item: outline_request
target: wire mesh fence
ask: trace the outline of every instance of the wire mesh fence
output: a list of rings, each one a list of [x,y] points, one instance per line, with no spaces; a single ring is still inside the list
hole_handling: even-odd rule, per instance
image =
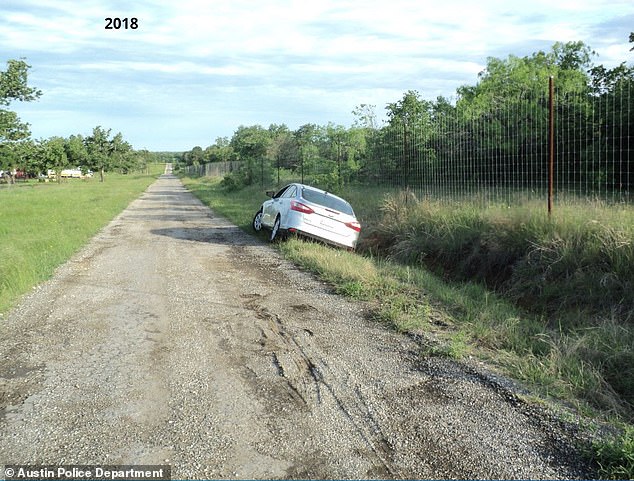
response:
[[[239,161],[227,161],[225,162],[214,162],[195,165],[190,165],[183,168],[188,175],[195,176],[206,176],[210,177],[223,176],[237,171],[243,163]]]
[[[334,191],[344,192],[350,186],[367,186],[398,190],[407,189],[421,197],[450,202],[467,201],[483,205],[502,203],[513,205],[536,199],[546,200],[549,189],[549,169],[552,161],[552,185],[555,203],[571,200],[597,200],[610,203],[632,202],[634,193],[634,156],[632,150],[634,127],[632,103],[632,82],[624,82],[604,92],[554,94],[551,98],[546,88],[543,93],[521,92],[514,97],[504,96],[504,101],[481,106],[470,103],[465,107],[444,103],[428,103],[425,109],[414,112],[402,111],[380,126],[357,125],[348,129],[330,124],[324,127],[309,124],[293,132],[287,131],[269,138],[265,148],[256,156],[243,156],[240,169],[252,183],[267,185],[283,182],[289,171],[298,180]],[[237,163],[223,163],[222,170],[213,163],[196,167],[198,175],[219,175],[236,171]]]
[[[422,196],[449,200],[468,199],[481,203],[503,202],[513,204],[532,199],[544,199],[548,193],[550,154],[550,126],[553,122],[553,188],[556,201],[580,198],[610,202],[631,202],[634,191],[634,159],[632,149],[634,129],[630,83],[611,95],[590,97],[570,96],[554,96],[553,117],[550,113],[548,96],[533,98],[528,94],[495,109],[461,112],[455,109],[430,115],[421,125],[410,126],[402,122],[372,131],[368,139],[368,148],[364,165],[357,173],[357,179],[369,183],[410,189]]]

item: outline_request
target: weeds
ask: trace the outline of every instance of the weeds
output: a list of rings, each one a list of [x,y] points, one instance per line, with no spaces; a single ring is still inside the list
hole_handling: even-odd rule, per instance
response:
[[[457,281],[475,281],[471,298],[479,306],[491,288],[524,310],[524,314],[511,314],[503,302],[470,316],[470,308],[458,316],[470,326],[474,340],[490,347],[538,357],[543,368],[561,381],[556,383],[595,405],[617,410],[630,416],[634,402],[633,333],[629,325],[634,316],[634,223],[634,210],[622,210],[617,218],[610,208],[592,204],[585,212],[577,206],[564,207],[556,220],[531,211],[530,206],[516,209],[478,209],[468,206],[453,207],[413,200],[410,192],[395,196],[387,196],[382,205],[382,216],[366,235],[365,250],[402,263],[427,267],[445,277]],[[527,371],[525,365],[517,373]]]
[[[600,468],[599,473],[603,478],[612,479],[634,479],[634,426],[626,426],[620,434],[606,440],[596,441],[593,445],[593,452],[589,453],[595,460]]]

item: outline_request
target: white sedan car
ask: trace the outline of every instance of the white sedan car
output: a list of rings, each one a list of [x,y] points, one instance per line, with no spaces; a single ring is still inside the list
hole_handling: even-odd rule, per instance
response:
[[[273,198],[264,202],[261,207],[255,215],[252,223],[254,230],[259,231],[265,228],[270,229],[270,240],[273,241],[287,233],[293,233],[316,239],[332,245],[355,250],[361,228],[349,203],[343,199],[325,191],[302,184],[293,183],[284,187],[276,193],[272,191],[266,193]]]

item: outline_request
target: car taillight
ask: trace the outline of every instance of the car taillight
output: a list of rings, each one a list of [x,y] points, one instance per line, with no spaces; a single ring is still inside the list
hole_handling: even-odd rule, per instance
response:
[[[306,214],[310,214],[314,213],[314,210],[302,203],[294,200],[292,200],[290,204],[291,211],[292,210],[297,211]]]
[[[356,231],[356,232],[360,232],[361,231],[361,227],[360,223],[356,221],[351,221],[353,222],[349,222],[345,223],[346,226]]]

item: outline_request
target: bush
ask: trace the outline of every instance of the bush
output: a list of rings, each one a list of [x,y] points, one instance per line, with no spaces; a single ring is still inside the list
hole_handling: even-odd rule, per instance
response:
[[[220,183],[221,187],[227,191],[232,192],[240,190],[246,186],[244,176],[237,172],[233,172],[225,175]]]

